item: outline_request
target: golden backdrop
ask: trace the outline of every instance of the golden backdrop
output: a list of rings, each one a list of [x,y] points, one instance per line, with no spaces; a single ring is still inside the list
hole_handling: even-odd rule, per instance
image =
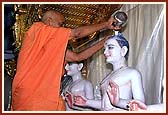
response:
[[[122,4],[14,4],[14,9],[16,21],[13,27],[14,38],[15,43],[14,44],[16,48],[15,50],[20,50],[24,36],[25,33],[33,23],[33,22],[40,21],[42,16],[45,11],[50,10],[55,10],[63,14],[65,18],[65,22],[64,27],[76,28],[77,27],[85,25],[94,24],[99,23],[106,20],[110,17],[112,13],[121,8]],[[97,36],[99,32],[95,32],[87,37],[76,40],[71,40],[70,39],[69,44],[74,52],[78,53],[90,46],[88,45],[97,39],[100,39]],[[11,60],[9,61],[5,61],[5,66],[4,66],[10,76],[14,76],[16,69],[16,62],[15,60]],[[83,73],[86,74],[87,66],[84,66]]]

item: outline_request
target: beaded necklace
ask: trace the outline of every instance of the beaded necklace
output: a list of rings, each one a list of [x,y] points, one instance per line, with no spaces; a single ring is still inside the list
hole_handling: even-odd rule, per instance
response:
[[[110,73],[104,78],[102,80],[100,83],[100,85],[101,85],[107,81],[111,76],[114,76],[120,72],[126,69],[128,66],[121,66],[121,67],[114,71],[113,71]]]

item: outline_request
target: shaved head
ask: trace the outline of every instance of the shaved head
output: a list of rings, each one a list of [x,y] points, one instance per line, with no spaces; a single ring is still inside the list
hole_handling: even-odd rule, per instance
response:
[[[50,11],[46,11],[43,16],[42,18],[42,22],[48,25],[56,27],[59,26],[61,26],[64,21],[65,21],[64,16],[60,13],[54,10],[48,10]]]

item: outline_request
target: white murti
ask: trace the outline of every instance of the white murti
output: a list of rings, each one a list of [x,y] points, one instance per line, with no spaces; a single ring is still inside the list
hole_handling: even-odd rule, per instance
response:
[[[103,111],[113,111],[128,110],[127,105],[130,100],[135,99],[145,102],[144,92],[142,83],[142,79],[141,74],[138,70],[127,66],[126,61],[126,57],[127,53],[129,50],[129,45],[127,41],[123,36],[119,35],[114,35],[116,36],[108,36],[109,38],[105,43],[104,48],[104,52],[105,58],[107,63],[109,63],[113,65],[113,71],[106,76],[100,83],[101,96],[101,100],[93,100],[85,99],[87,100],[85,104],[83,104],[83,105],[91,107],[96,108]],[[112,82],[114,82],[118,87],[119,88],[115,90],[115,96],[114,98],[110,98],[114,96],[112,95],[108,95],[107,91],[113,91],[113,87],[110,87],[109,83]],[[77,103],[81,106],[81,102],[75,102]],[[114,100],[112,99],[116,99],[114,104],[113,102]]]
[[[119,97],[120,99],[116,106],[117,106],[120,108],[126,109],[126,106],[129,100],[133,99],[137,99],[142,101],[143,102],[145,101],[143,88],[142,84],[141,73],[137,70],[133,68],[127,66],[125,56],[128,50],[129,49],[125,46],[121,47],[116,39],[119,39],[116,37],[114,37],[107,40],[104,47],[105,47],[104,53],[106,60],[106,62],[111,63],[113,66],[113,71],[106,77],[102,80],[101,84],[103,97],[102,98],[102,109],[107,110],[113,109],[112,104],[111,105],[110,101],[104,101],[109,99],[107,94],[106,91],[109,85],[109,82],[110,80],[116,83],[119,87]]]
[[[64,92],[66,93],[67,91],[72,97],[72,101],[69,106],[68,103],[69,100],[67,98],[66,102],[66,109],[67,111],[74,110],[91,110],[85,107],[80,107],[73,105],[74,97],[76,95],[80,95],[85,97],[86,98],[90,99],[94,99],[94,96],[93,87],[90,81],[87,80],[82,77],[82,75],[81,71],[83,67],[83,63],[77,63],[71,62],[73,63],[67,63],[65,67],[65,69],[67,73],[67,75],[72,76],[73,82],[66,87]]]

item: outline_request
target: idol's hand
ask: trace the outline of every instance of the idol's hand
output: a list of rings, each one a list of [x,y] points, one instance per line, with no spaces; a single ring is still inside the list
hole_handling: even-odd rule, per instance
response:
[[[110,87],[108,87],[107,92],[108,95],[110,100],[113,105],[117,105],[117,104],[119,101],[119,86],[115,83],[112,81],[110,81],[109,84]]]
[[[66,92],[65,95],[65,99],[69,107],[72,108],[73,107],[74,99],[73,101],[73,96],[70,92]]]
[[[138,100],[132,100],[128,103],[129,109],[128,107],[129,111],[140,111],[147,110],[147,106],[142,102]]]
[[[86,98],[82,96],[77,95],[75,96],[74,97],[74,104],[80,106],[86,106],[87,99]]]

